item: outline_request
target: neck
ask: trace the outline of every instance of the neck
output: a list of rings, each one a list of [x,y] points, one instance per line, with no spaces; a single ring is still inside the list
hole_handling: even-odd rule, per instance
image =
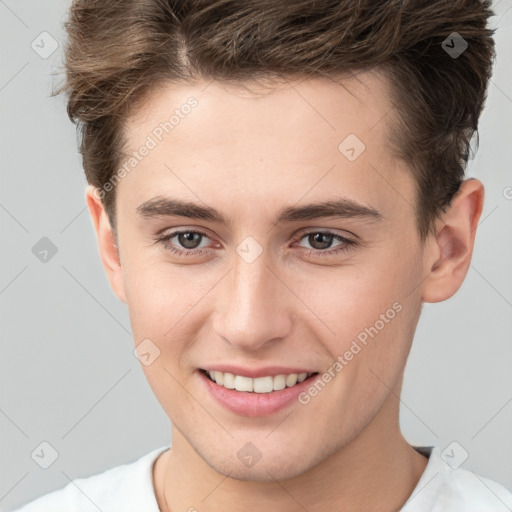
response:
[[[386,402],[370,424],[351,442],[310,470],[294,478],[278,481],[241,481],[222,475],[206,464],[177,429],[172,430],[173,448],[160,456],[153,469],[156,496],[161,512],[196,509],[202,512],[212,512],[220,510],[235,510],[239,512],[255,512],[265,508],[286,512],[321,511],[353,512],[361,510],[382,512],[399,510],[411,495],[428,462],[427,458],[415,451],[401,435],[398,424],[398,400],[392,399]],[[396,419],[390,424],[390,413]]]

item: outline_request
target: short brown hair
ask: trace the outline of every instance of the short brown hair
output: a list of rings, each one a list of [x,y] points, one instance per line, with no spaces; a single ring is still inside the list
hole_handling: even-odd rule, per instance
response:
[[[67,114],[81,132],[80,149],[88,182],[100,189],[113,177],[120,163],[124,145],[123,124],[139,100],[164,80],[188,85],[199,79],[224,81],[243,85],[259,79],[333,77],[374,68],[384,71],[391,85],[391,100],[395,106],[397,125],[394,144],[397,155],[409,165],[417,183],[416,213],[418,229],[423,240],[432,230],[434,221],[460,187],[483,105],[494,58],[493,30],[486,27],[492,13],[490,1],[462,0],[192,0],[73,0],[66,26],[68,39],[65,50],[66,82],[54,94],[64,91],[68,94]],[[115,189],[103,194],[102,201],[115,231]],[[443,43],[454,46],[454,36],[469,46],[460,56],[450,55]]]

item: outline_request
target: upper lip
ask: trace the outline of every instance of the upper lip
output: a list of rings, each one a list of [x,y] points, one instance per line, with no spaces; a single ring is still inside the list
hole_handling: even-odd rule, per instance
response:
[[[228,364],[224,365],[220,364],[221,365],[210,365],[200,368],[207,371],[218,371],[224,373],[230,373],[236,375],[254,378],[270,376],[308,373],[306,374],[317,373],[313,370],[301,367],[270,366],[257,368],[251,367],[251,368],[239,366],[229,365]]]

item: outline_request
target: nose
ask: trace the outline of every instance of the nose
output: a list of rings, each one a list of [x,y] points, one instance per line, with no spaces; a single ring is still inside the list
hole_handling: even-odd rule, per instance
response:
[[[270,267],[267,259],[263,254],[250,264],[235,253],[233,268],[223,281],[221,290],[218,296],[218,304],[213,324],[216,335],[220,337],[233,346],[244,351],[255,351],[286,337],[290,331],[292,324],[291,318],[293,305],[291,292],[276,275],[276,270]]]

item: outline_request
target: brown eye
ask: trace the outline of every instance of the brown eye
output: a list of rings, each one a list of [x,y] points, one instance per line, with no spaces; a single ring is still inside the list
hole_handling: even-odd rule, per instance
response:
[[[307,251],[309,256],[328,256],[346,251],[356,246],[356,242],[338,234],[327,231],[316,231],[303,234],[299,239],[299,241],[306,240],[310,247],[307,247],[300,245],[303,249]],[[331,249],[333,240],[340,242]]]
[[[179,256],[189,256],[202,254],[209,251],[206,246],[200,246],[204,238],[209,239],[209,238],[205,233],[191,230],[183,230],[181,231],[175,231],[165,235],[157,239],[156,242],[161,243],[166,250]]]
[[[334,235],[326,233],[318,233],[308,234],[308,241],[314,249],[321,250],[326,249],[330,247],[334,238]]]
[[[201,233],[190,231],[182,232],[176,235],[177,237],[178,243],[182,245],[186,249],[196,249],[203,236]]]

